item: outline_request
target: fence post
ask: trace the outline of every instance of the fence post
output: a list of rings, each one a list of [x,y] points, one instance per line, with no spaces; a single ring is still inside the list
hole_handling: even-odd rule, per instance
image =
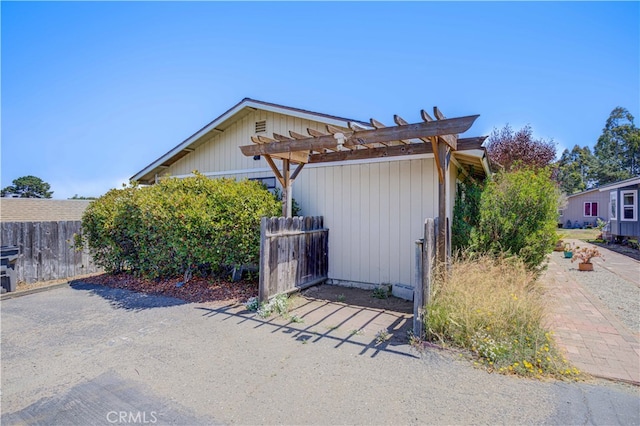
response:
[[[422,276],[423,247],[424,239],[415,240],[416,247],[415,248],[415,259],[416,267],[414,291],[414,302],[413,331],[413,335],[418,338],[422,338],[424,331],[424,314]]]
[[[260,253],[259,276],[259,302],[265,302],[268,298],[268,290],[266,287],[269,281],[268,278],[270,275],[268,255],[269,249],[266,236],[268,223],[269,223],[270,219],[266,217],[262,217],[261,220],[260,243]]]
[[[433,273],[435,264],[436,234],[435,220],[429,218],[425,220],[425,226],[424,230],[425,234],[424,239],[422,276],[423,298],[424,305],[426,306],[430,303],[431,285],[433,277]]]
[[[414,336],[418,338],[425,338],[424,323],[430,301],[431,285],[433,278],[433,272],[435,264],[436,240],[436,220],[430,218],[426,218],[424,228],[424,239],[416,241],[416,277],[414,291],[414,315],[413,328]]]

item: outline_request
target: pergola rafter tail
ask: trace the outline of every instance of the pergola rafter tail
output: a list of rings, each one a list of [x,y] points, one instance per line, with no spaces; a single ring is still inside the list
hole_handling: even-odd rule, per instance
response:
[[[305,151],[315,151],[320,152],[325,149],[335,148],[339,146],[352,147],[402,140],[448,135],[453,135],[466,132],[480,115],[478,115],[411,124],[369,130],[336,132],[335,134],[288,141],[277,141],[241,146],[240,148],[244,155],[249,156]]]

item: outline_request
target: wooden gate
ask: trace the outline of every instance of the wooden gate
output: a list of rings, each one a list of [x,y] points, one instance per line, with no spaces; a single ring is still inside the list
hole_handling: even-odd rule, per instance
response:
[[[328,229],[324,228],[322,215],[313,217],[273,218],[262,218],[261,225],[260,265],[259,286],[259,298],[262,303],[278,293],[288,293],[318,284],[327,279],[328,273]]]

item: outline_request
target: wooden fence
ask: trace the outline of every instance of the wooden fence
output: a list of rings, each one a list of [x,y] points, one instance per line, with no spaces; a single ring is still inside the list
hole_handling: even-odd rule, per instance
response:
[[[447,274],[451,264],[451,235],[449,218],[447,218],[445,224],[447,228],[446,234],[445,257],[445,265],[439,264],[436,258],[439,219],[427,218],[424,224],[424,238],[416,241],[416,249],[415,253],[416,269],[414,293],[414,307],[413,330],[414,336],[423,338],[425,333],[424,326],[424,322],[429,306],[432,289],[432,284],[436,273]]]
[[[328,229],[323,228],[323,217],[266,218],[262,218],[261,225],[260,268],[259,283],[259,298],[262,303],[278,293],[287,293],[321,283],[328,278]]]
[[[86,249],[82,251],[76,251],[73,246],[73,239],[75,234],[80,232],[81,221],[59,221],[55,222],[1,222],[0,240],[2,245],[18,246],[20,255],[17,260],[17,282],[33,283],[34,282],[68,278],[101,271],[94,264],[90,255]]]

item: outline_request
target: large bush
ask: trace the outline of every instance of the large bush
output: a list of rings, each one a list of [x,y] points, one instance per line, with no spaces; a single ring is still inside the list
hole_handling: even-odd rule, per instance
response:
[[[463,251],[470,245],[472,232],[477,225],[480,218],[480,201],[483,187],[481,183],[467,177],[457,184],[457,188],[453,214],[451,242],[453,251]]]
[[[211,179],[197,175],[186,179],[168,178],[155,185],[147,187],[133,187],[110,191],[90,204],[83,217],[82,232],[96,263],[109,272],[127,271],[147,277],[171,277],[183,274],[187,278],[197,270],[218,271],[232,265],[257,263],[259,259],[260,217],[279,215],[280,206],[273,196],[260,183],[246,180],[238,182],[232,179]]]
[[[550,170],[544,169],[522,169],[517,171],[497,173],[488,183],[481,196],[480,207],[480,219],[478,225],[472,232],[472,246],[475,251],[497,255],[516,255],[523,260],[528,269],[538,271],[542,269],[546,254],[551,252],[557,239],[555,231],[556,225],[559,194],[557,187],[550,177]]]

